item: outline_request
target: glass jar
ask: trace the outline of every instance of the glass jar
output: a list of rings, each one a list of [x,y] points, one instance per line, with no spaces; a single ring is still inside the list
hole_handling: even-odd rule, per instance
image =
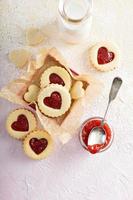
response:
[[[113,141],[114,135],[112,127],[111,127],[105,119],[104,124],[102,127],[100,126],[103,119],[104,118],[98,117],[94,117],[85,121],[81,127],[79,136],[80,142],[84,149],[85,149],[89,152],[93,154],[105,151],[106,150],[110,147]],[[100,135],[95,135],[91,138],[88,137],[90,137],[90,133],[95,127],[99,127],[103,128],[103,130],[105,134]]]
[[[78,43],[83,42],[89,39],[89,33],[91,28],[92,20],[92,9],[93,5],[92,1],[94,0],[60,0],[59,3],[58,22],[59,27],[59,31],[60,37],[64,40],[69,43]]]

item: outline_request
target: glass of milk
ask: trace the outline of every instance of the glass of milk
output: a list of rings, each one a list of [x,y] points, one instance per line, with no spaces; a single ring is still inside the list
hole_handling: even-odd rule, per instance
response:
[[[61,38],[70,43],[80,43],[80,42],[88,40],[92,22],[92,16],[93,0],[60,0],[59,3],[58,23],[59,27],[59,31]]]

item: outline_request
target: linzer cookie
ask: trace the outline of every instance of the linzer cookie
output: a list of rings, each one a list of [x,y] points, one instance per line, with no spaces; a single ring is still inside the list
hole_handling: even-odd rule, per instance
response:
[[[53,83],[54,84],[58,84],[63,86],[69,90],[70,90],[70,89],[72,82],[71,77],[67,70],[62,67],[57,66],[53,66],[51,67],[44,71],[44,72],[41,78],[41,86],[42,88],[47,86],[48,85]]]
[[[38,130],[31,132],[25,139],[23,144],[24,150],[24,151],[28,157],[29,157],[36,160],[44,159],[45,158],[50,155],[53,149],[53,141],[50,135],[46,132],[42,130]]]
[[[56,84],[52,84],[47,87],[41,90],[38,97],[38,105],[41,111],[41,112],[50,117],[57,117],[63,115],[70,107],[71,103],[71,99],[70,94],[66,88],[60,85]]]
[[[28,110],[24,109],[17,109],[19,110],[15,110],[9,114],[9,115],[6,122],[6,126],[7,130],[10,135],[11,136],[17,139],[22,139],[30,132],[36,129],[37,125],[37,122],[35,117],[33,113]]]
[[[94,66],[97,70],[105,72],[108,71],[115,69],[117,66],[118,68],[119,62],[119,58],[120,56],[118,48],[115,44],[108,42],[103,42],[98,43],[92,47],[90,48],[89,53],[89,57],[91,64],[92,62],[93,68]]]

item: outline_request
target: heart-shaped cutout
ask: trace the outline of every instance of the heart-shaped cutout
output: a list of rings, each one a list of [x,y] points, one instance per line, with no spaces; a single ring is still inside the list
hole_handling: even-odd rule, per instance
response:
[[[40,89],[39,87],[33,84],[34,85],[30,85],[27,92],[25,93],[24,98],[26,101],[31,103],[32,102],[36,101],[37,99],[38,94]]]
[[[56,109],[60,109],[61,107],[62,101],[61,94],[60,96],[59,92],[53,92],[50,97],[45,97],[43,101],[46,106]]]
[[[48,141],[44,138],[39,139],[35,138],[31,138],[33,139],[30,139],[29,143],[32,150],[37,154],[39,154],[43,152],[46,148],[48,144]]]
[[[13,130],[23,132],[25,132],[29,130],[29,124],[28,120],[26,116],[22,114],[23,115],[19,115],[17,119],[17,121],[13,122],[11,126]]]
[[[83,83],[80,81],[76,81],[73,86],[71,90],[71,95],[72,99],[78,99],[84,96],[85,90],[83,88]]]
[[[50,83],[57,84],[64,86],[65,86],[65,84],[63,80],[58,74],[54,73],[52,73],[52,75],[51,73],[49,77]]]
[[[114,60],[115,54],[113,52],[109,52],[107,48],[106,47],[103,47],[99,48],[97,57],[98,63],[99,64],[106,64]]]

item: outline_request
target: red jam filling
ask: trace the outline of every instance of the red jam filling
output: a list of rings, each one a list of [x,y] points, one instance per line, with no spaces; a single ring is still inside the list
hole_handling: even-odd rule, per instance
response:
[[[18,131],[25,132],[29,130],[29,123],[25,115],[21,114],[23,115],[19,115],[17,119],[17,121],[13,122],[11,126],[13,130]]]
[[[85,145],[87,150],[93,154],[98,153],[98,152],[106,147],[107,147],[107,146],[110,142],[112,134],[112,132],[108,124],[106,122],[103,126],[103,129],[105,133],[106,139],[105,138],[105,143],[101,144],[88,145],[88,138],[90,133],[93,128],[98,127],[101,125],[101,120],[95,119],[93,119],[89,121],[84,125],[82,132],[82,140]]]
[[[37,154],[39,154],[43,152],[46,148],[48,144],[48,141],[44,138],[39,139],[35,138],[31,138],[33,139],[30,139],[29,143],[32,150]]]
[[[102,47],[100,48],[99,48],[97,57],[98,63],[99,64],[106,64],[110,62],[114,59],[115,56],[113,52],[109,52],[107,48],[106,47]]]
[[[65,86],[65,84],[61,77],[58,75],[54,73],[52,73],[49,77],[50,83],[57,84],[64,86]]]
[[[45,97],[43,101],[46,106],[56,109],[60,109],[61,108],[62,100],[61,95],[57,92],[53,92],[50,97]]]

